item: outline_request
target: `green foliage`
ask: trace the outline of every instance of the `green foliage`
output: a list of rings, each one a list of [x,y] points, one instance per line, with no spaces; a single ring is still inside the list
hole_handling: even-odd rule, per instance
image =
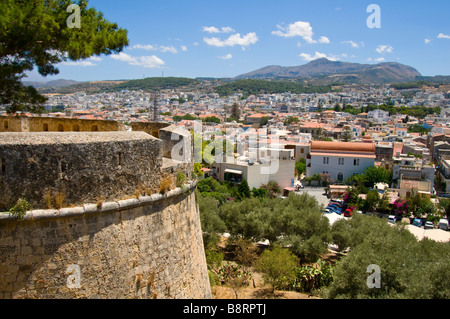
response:
[[[199,84],[198,80],[188,78],[174,77],[152,77],[149,78],[134,80],[127,81],[113,86],[106,90],[111,92],[125,90],[142,90],[147,92],[152,91],[163,89],[173,89],[189,85]],[[181,104],[185,100],[179,100]]]
[[[391,186],[393,173],[389,170],[384,167],[377,167],[373,166],[365,169],[364,174],[357,174],[350,177],[346,180],[346,185],[352,185],[358,189],[360,193],[367,193],[369,189],[373,188],[375,184],[380,183],[385,183]]]
[[[231,113],[231,118],[236,120],[237,122],[240,118],[241,112],[238,104],[236,103],[235,102],[232,106]]]
[[[173,116],[173,120],[176,122],[179,122],[183,120],[198,120],[198,118],[193,116],[190,114],[185,114],[187,115],[179,116],[180,115]]]
[[[20,198],[19,198],[16,204],[10,209],[9,213],[13,216],[17,218],[22,219],[25,215],[26,213],[31,207],[30,203],[24,199]]]
[[[243,179],[239,186],[238,185],[237,195],[238,199],[242,200],[246,198],[250,198],[251,196],[251,192],[248,183],[246,179]]]
[[[57,75],[59,71],[54,65],[69,59],[75,61],[83,60],[95,55],[118,53],[128,44],[127,31],[104,19],[103,14],[88,6],[88,0],[78,0],[82,19],[81,28],[68,28],[67,23],[68,16],[67,8],[73,2],[69,0],[50,0],[46,1],[38,0],[23,1],[17,0],[3,0],[0,5],[0,104],[8,105],[8,111],[41,111],[45,98],[39,95],[34,88],[24,86],[21,81],[27,71],[32,71],[35,66],[41,76]]]
[[[292,247],[292,251],[306,261],[315,261],[322,254],[327,252],[327,243],[331,240],[329,232],[330,230],[328,219],[321,214],[321,209],[316,200],[307,194],[298,195],[296,194],[290,194],[286,199],[274,198],[273,199],[267,198],[262,201],[258,198],[252,198],[238,202],[227,202],[219,207],[219,215],[224,222],[229,233],[234,236],[240,236],[246,239],[255,240],[267,239],[273,244],[278,244]]]
[[[350,246],[351,238],[351,233],[350,224],[345,219],[341,219],[334,222],[334,223],[331,227],[331,234],[332,242],[336,245],[338,246],[338,252],[343,251]]]
[[[204,117],[203,122],[208,123],[215,123],[220,124],[221,122],[222,121],[218,118],[214,116],[212,116],[210,117],[205,118]]]
[[[262,200],[268,196],[268,193],[266,189],[264,188],[257,188],[259,189],[253,188],[252,190],[252,194],[253,196]]]
[[[275,181],[271,181],[267,184],[265,184],[260,187],[264,189],[265,189],[267,193],[270,198],[274,198],[278,196],[282,191],[278,184],[279,183],[273,182]]]
[[[305,173],[306,173],[306,159],[300,159],[295,165],[295,170],[298,176],[300,176]]]
[[[183,187],[185,184],[187,179],[185,174],[183,172],[179,172],[176,177],[176,186],[179,187]]]
[[[450,246],[446,243],[441,243],[426,239],[419,242],[412,234],[401,225],[395,227],[389,226],[386,220],[357,214],[350,219],[346,221],[349,225],[347,230],[351,239],[349,253],[338,262],[334,270],[334,280],[324,297],[331,298],[344,298],[348,299],[365,298],[378,298],[383,299],[390,298],[413,299],[448,299],[450,295],[450,285],[447,279],[450,275],[450,266],[447,261],[450,256]],[[378,265],[381,270],[381,288],[368,288],[367,279],[370,274],[366,272],[369,265]]]
[[[219,282],[223,285],[228,285],[237,288],[248,286],[250,281],[252,277],[250,272],[242,269],[241,265],[231,264],[226,264],[219,269],[218,274]]]
[[[293,284],[293,287],[296,291],[309,293],[331,284],[333,280],[333,267],[330,265],[319,259],[316,263],[316,266],[306,266],[297,268],[296,273],[296,278]]]
[[[408,133],[418,133],[427,134],[432,130],[426,128],[421,125],[417,124],[413,124],[415,125],[408,126]]]
[[[202,164],[200,163],[194,163],[194,173],[196,177],[201,177],[205,174],[204,173],[202,170]]]
[[[290,116],[287,120],[285,120],[284,124],[287,125],[295,123],[299,123],[300,121],[298,117],[294,116]]]
[[[264,94],[262,93],[269,94],[289,92],[297,94],[306,93],[324,93],[333,92],[332,85],[324,86],[306,86],[298,83],[279,81],[253,80],[254,79],[246,79],[242,80],[239,80],[216,87],[214,91],[223,97],[231,95],[235,93],[243,93],[244,97],[247,97],[251,95]]]
[[[364,202],[363,208],[367,211],[371,211],[371,212],[375,211],[377,207],[380,200],[380,196],[379,192],[375,190],[372,190],[367,193],[366,198]]]
[[[272,293],[277,289],[292,283],[296,276],[295,272],[297,267],[298,261],[297,257],[294,255],[287,249],[282,248],[278,246],[276,246],[271,249],[264,251],[257,262],[256,269],[263,273],[263,277],[264,281],[272,286]]]

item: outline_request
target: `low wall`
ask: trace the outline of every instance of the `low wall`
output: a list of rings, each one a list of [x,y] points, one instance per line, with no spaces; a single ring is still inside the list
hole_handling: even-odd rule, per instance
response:
[[[0,298],[7,299],[35,298],[44,299],[70,299],[74,298],[109,299],[155,298],[160,299],[193,299],[212,298],[205,259],[199,213],[194,194],[195,182],[162,195],[160,194],[121,201],[104,203],[100,208],[93,204],[81,207],[55,210],[43,210],[28,212],[22,220],[15,219],[8,214],[0,214]]]

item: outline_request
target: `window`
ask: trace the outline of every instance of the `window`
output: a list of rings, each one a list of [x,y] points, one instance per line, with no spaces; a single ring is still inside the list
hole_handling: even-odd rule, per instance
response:
[[[338,161],[338,165],[344,165],[344,158],[339,158]]]
[[[329,164],[329,157],[323,157],[323,164]]]
[[[360,162],[360,160],[358,159],[354,159],[354,166],[359,166]]]
[[[301,148],[301,154],[304,154],[304,150],[305,149]]]
[[[337,177],[337,181],[340,183],[342,183],[344,178],[343,177],[343,173],[339,173]]]

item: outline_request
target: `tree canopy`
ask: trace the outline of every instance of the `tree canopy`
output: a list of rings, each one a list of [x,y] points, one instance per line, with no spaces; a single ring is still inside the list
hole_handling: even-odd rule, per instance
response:
[[[121,52],[124,47],[128,45],[127,30],[118,27],[118,25],[105,19],[102,13],[92,8],[88,8],[88,0],[79,0],[76,4],[69,0],[3,0],[0,4],[0,103],[8,106],[8,111],[40,111],[46,99],[38,93],[36,89],[24,86],[21,81],[25,76],[25,72],[32,71],[35,67],[41,76],[46,76],[59,74],[57,64],[68,60],[77,61],[86,59],[92,56],[106,55]],[[80,28],[69,25],[68,21],[72,13],[68,9],[71,4],[79,5],[80,15]]]

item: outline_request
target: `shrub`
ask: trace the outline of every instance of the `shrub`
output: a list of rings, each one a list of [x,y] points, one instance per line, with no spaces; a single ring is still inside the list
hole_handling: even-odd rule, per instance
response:
[[[17,218],[22,219],[25,215],[26,213],[31,207],[30,203],[24,199],[20,198],[19,198],[15,206],[12,207],[9,212],[11,215]]]
[[[184,173],[180,172],[177,174],[176,181],[176,186],[179,187],[183,187],[185,185],[186,181],[186,177]]]
[[[167,176],[163,178],[160,185],[160,190],[158,191],[162,194],[164,194],[170,190],[172,186],[172,178],[169,176]]]

